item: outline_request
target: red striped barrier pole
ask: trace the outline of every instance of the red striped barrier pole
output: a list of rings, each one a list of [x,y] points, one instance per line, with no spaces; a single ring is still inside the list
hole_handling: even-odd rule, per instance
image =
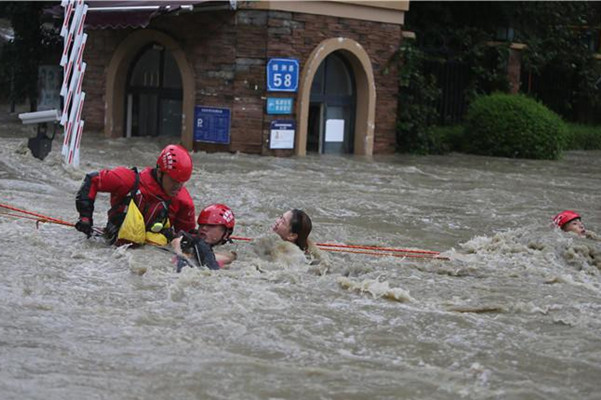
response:
[[[62,153],[65,163],[77,166],[79,162],[79,149],[83,127],[81,121],[82,109],[85,95],[82,91],[82,84],[85,73],[86,65],[83,61],[83,54],[87,40],[87,36],[84,32],[84,28],[88,7],[82,0],[71,1],[63,0],[61,4],[65,9],[65,18],[61,32],[61,36],[65,37],[64,48],[60,63],[64,70],[64,75],[60,95],[64,98],[62,114],[60,124],[65,127]]]

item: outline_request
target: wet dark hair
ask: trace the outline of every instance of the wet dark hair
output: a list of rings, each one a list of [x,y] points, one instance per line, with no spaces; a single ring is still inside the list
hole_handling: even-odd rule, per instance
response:
[[[306,251],[308,248],[308,237],[312,229],[312,223],[310,218],[304,211],[297,209],[292,209],[292,216],[290,222],[291,232],[297,234],[297,238],[295,243],[301,250]]]

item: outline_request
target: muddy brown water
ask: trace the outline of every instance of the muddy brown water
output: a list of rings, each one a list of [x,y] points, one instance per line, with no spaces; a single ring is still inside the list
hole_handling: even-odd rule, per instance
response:
[[[458,155],[419,157],[414,156],[274,158],[240,154],[194,154],[195,171],[188,187],[198,208],[216,201],[232,206],[237,218],[236,235],[258,239],[230,245],[240,256],[230,269],[216,272],[187,269],[176,275],[169,254],[150,248],[135,250],[110,248],[67,227],[47,224],[1,215],[2,238],[0,294],[0,398],[5,399],[443,399],[599,399],[601,390],[601,242],[592,238],[580,238],[549,228],[550,216],[566,207],[580,211],[589,230],[600,228],[601,152],[568,152],[561,161],[516,160]],[[62,166],[58,139],[46,161],[35,160],[26,148],[27,130],[7,122],[0,136],[0,202],[69,221],[77,219],[73,198],[85,173],[102,167],[152,165],[165,140],[149,139],[105,139],[96,133],[84,136],[80,168]],[[305,209],[314,221],[314,241],[439,250],[451,261],[425,260],[325,252],[319,265],[307,265],[301,255],[268,232],[277,215],[292,207]],[[105,223],[108,195],[99,195],[95,216],[96,225]]]

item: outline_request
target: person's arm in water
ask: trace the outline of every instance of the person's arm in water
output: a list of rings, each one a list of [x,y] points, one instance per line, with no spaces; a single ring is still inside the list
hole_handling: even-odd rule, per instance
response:
[[[214,252],[215,259],[219,266],[219,268],[224,268],[238,258],[236,252],[230,251],[228,252]],[[187,255],[183,253],[181,246],[182,236],[176,238],[171,241],[171,245],[173,248],[177,256],[186,258],[186,259],[191,261],[191,255]]]
[[[195,238],[184,232],[182,232],[182,236],[175,239],[170,243],[178,257],[178,273],[183,266],[182,261],[186,261],[189,265],[204,266],[212,270],[217,270],[221,268],[211,248],[203,239]],[[182,245],[182,239],[184,242]]]
[[[111,193],[111,200],[116,196],[123,197],[128,194],[135,181],[135,172],[128,168],[124,167],[118,167],[112,170],[102,170],[89,173],[85,176],[81,186],[76,195],[76,208],[79,214],[79,218],[75,226],[78,231],[85,233],[88,237],[92,235],[94,205],[95,199],[98,192],[107,192]]]
[[[225,268],[226,266],[230,264],[237,259],[237,255],[236,252],[230,251],[228,252],[215,252],[215,256],[216,260],[221,268]]]

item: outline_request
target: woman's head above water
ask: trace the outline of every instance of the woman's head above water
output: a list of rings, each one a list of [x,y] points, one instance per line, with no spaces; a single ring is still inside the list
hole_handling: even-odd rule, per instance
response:
[[[293,209],[287,211],[277,219],[272,228],[272,230],[276,233],[285,241],[291,242],[297,245],[301,250],[306,251],[308,248],[308,237],[312,229],[312,223],[310,218],[303,210]]]

